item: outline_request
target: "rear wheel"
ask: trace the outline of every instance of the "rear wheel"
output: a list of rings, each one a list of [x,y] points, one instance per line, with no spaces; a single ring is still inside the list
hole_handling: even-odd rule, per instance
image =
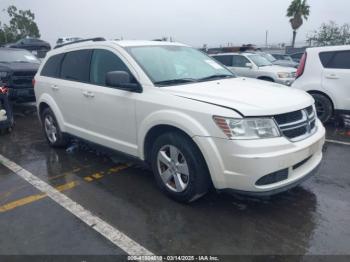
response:
[[[211,184],[209,172],[204,159],[200,151],[191,139],[183,134],[175,132],[162,134],[155,142],[151,154],[151,161],[154,175],[158,185],[162,190],[164,192],[173,199],[180,202],[191,202],[204,195],[209,189]]]
[[[317,114],[321,122],[325,123],[328,121],[329,121],[333,114],[333,109],[332,102],[326,96],[321,94],[314,93],[310,95],[312,95],[315,101],[315,103]]]
[[[59,127],[56,119],[54,115],[54,114],[50,108],[45,108],[41,115],[42,125],[42,126],[45,136],[50,146],[55,147],[63,147],[67,145],[68,144],[68,140],[66,136],[62,133]]]

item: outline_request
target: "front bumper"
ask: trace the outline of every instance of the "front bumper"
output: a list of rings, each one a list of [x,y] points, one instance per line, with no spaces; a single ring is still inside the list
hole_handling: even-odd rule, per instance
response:
[[[10,86],[9,91],[9,99],[11,100],[15,100],[18,102],[33,102],[35,101],[35,97],[34,88],[30,87],[31,88],[11,88]]]
[[[290,86],[294,83],[295,79],[296,78],[278,78],[274,81],[276,81],[276,83],[282,84],[288,86]]]
[[[315,168],[320,164],[322,157],[322,150],[325,139],[325,129],[318,119],[317,121],[317,131],[311,136],[301,141],[296,142],[292,142],[283,137],[257,140],[232,140],[208,137],[194,137],[194,139],[201,150],[207,163],[215,188],[221,190],[233,189],[239,192],[265,194],[269,194],[278,193],[288,189],[304,180],[310,173],[314,173]],[[274,183],[262,185],[257,185],[258,180],[267,175],[287,169],[287,178]]]

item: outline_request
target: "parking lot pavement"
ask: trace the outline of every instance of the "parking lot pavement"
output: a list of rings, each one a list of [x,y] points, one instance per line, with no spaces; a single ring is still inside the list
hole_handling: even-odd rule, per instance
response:
[[[63,150],[49,148],[41,132],[41,128],[34,112],[27,108],[20,108],[16,113],[16,126],[12,133],[0,137],[0,154],[19,165],[69,198],[155,254],[299,254],[350,254],[350,171],[350,146],[345,144],[327,143],[322,164],[318,175],[293,190],[273,197],[260,199],[220,194],[213,192],[191,205],[183,205],[166,198],[157,188],[150,171],[122,156],[107,157],[93,149],[80,146],[69,153]],[[26,181],[0,164],[0,254],[116,254],[125,252],[115,245]],[[347,137],[330,128],[334,139],[346,141]]]

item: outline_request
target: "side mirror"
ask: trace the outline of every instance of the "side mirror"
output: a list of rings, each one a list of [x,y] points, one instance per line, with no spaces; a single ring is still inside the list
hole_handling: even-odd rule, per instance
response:
[[[244,65],[248,68],[252,69],[253,68],[253,64],[251,63],[247,63]]]
[[[110,87],[114,87],[125,90],[135,92],[141,92],[141,88],[140,88],[139,84],[131,82],[131,77],[129,73],[125,71],[111,71],[106,74],[106,80],[105,78],[106,85]]]

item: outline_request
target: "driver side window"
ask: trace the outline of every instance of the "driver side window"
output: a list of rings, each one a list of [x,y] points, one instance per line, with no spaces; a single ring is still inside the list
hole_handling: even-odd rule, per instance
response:
[[[128,68],[120,58],[110,51],[102,49],[95,49],[92,55],[90,73],[90,82],[97,85],[106,86],[106,73],[113,71],[125,71],[129,73],[131,77],[132,82],[136,82],[132,76],[130,71]]]
[[[237,55],[239,56],[235,55],[237,56],[233,56],[232,66],[235,67],[247,67],[246,64],[251,62],[248,59],[243,56]]]

